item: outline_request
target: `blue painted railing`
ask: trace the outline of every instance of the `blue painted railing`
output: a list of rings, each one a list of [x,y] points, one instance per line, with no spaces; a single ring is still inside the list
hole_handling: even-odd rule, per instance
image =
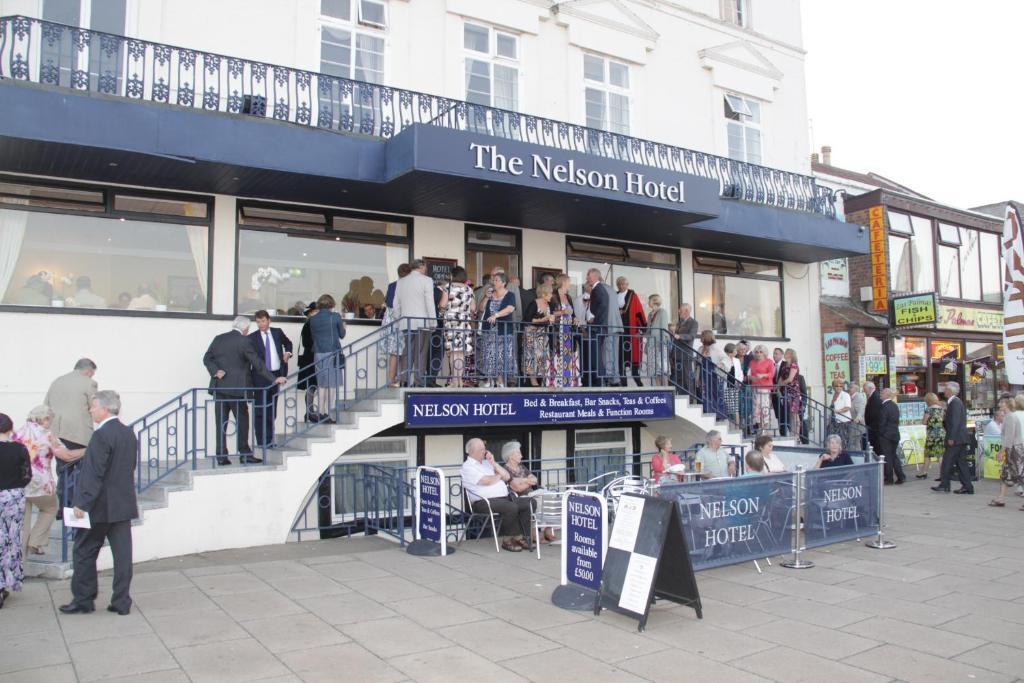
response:
[[[415,123],[475,132],[700,176],[718,181],[722,197],[836,217],[835,193],[808,176],[580,125],[429,94],[187,48],[57,24],[23,16],[0,17],[0,77],[10,79],[215,112],[242,114],[343,133],[351,133],[387,139]]]

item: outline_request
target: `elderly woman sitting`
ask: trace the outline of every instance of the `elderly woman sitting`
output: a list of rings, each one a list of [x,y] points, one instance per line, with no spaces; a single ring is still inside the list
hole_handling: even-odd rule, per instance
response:
[[[47,405],[38,405],[29,412],[26,423],[15,434],[14,439],[26,446],[31,458],[32,479],[25,491],[25,522],[22,528],[22,538],[23,554],[43,555],[48,542],[50,528],[56,516],[58,505],[55,480],[53,474],[53,461],[55,457],[64,462],[73,462],[81,458],[85,449],[70,451],[49,431],[54,413]],[[37,510],[36,520],[30,531],[29,522],[33,505]]]
[[[816,467],[820,469],[828,467],[852,465],[854,464],[851,457],[843,448],[843,440],[839,435],[833,434],[828,437],[827,442],[827,451],[819,457]]]
[[[521,443],[511,440],[503,445],[501,453],[504,466],[511,476],[508,487],[516,496],[532,496],[547,492],[538,487],[538,478],[528,470],[522,461]],[[541,543],[549,543],[557,539],[553,530],[549,527],[544,529]]]

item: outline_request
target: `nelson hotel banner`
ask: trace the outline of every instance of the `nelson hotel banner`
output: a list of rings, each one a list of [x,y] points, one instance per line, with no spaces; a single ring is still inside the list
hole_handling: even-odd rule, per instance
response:
[[[1004,280],[1004,325],[1003,330],[1005,365],[1008,381],[1012,384],[1024,384],[1024,239],[1021,216],[1017,206],[1011,203],[1007,207],[1003,233]]]

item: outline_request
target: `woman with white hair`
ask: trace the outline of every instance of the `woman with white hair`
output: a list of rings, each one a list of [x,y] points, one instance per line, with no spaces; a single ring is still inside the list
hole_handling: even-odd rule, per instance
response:
[[[73,462],[81,458],[86,449],[68,450],[50,430],[51,423],[54,416],[52,409],[45,405],[38,405],[29,412],[26,422],[16,433],[14,439],[24,445],[30,454],[32,479],[25,490],[25,522],[22,527],[22,542],[23,554],[43,555],[48,544],[49,532],[58,510],[58,499],[56,493],[56,482],[53,472],[54,457],[64,462]],[[30,530],[29,525],[33,506],[37,511],[36,520]]]
[[[641,375],[647,378],[656,385],[662,386],[667,384],[667,379],[669,364],[668,356],[670,335],[668,325],[668,314],[662,306],[662,298],[657,294],[651,294],[649,300],[648,324],[643,336],[643,361]]]
[[[852,465],[854,464],[851,457],[843,446],[843,440],[838,434],[831,434],[827,440],[827,451],[820,456],[816,466],[818,469],[830,467]]]

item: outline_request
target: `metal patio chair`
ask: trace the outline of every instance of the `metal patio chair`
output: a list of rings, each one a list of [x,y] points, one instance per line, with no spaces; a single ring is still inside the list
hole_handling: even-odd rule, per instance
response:
[[[495,546],[496,552],[500,553],[500,549],[499,540],[495,518],[500,518],[500,513],[494,513],[487,499],[481,499],[487,506],[488,513],[474,511],[470,499],[468,491],[463,489],[463,503],[464,527],[463,540],[470,537],[472,532],[471,529],[474,523],[479,524],[477,532],[473,540],[479,540],[489,522]]]
[[[562,519],[563,497],[558,493],[544,493],[534,497],[535,504],[531,514],[531,520],[538,561],[540,557],[540,532],[541,528],[550,528],[561,529]]]

